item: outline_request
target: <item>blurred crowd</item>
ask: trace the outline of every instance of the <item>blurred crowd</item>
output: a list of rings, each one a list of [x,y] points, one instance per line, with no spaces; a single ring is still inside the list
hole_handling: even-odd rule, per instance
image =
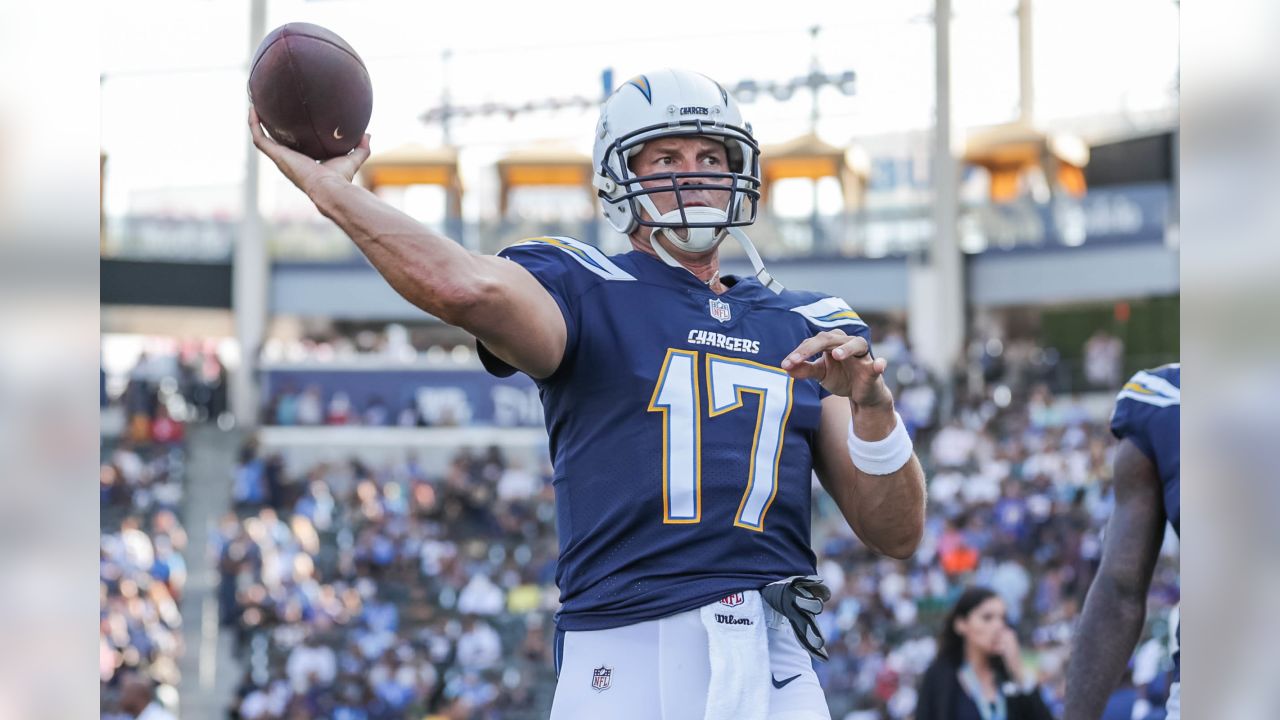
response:
[[[556,606],[554,500],[547,467],[535,472],[509,464],[499,448],[458,454],[443,477],[425,473],[413,458],[378,468],[355,462],[315,465],[300,477],[285,477],[279,458],[261,458],[247,446],[236,486],[245,489],[236,514],[225,517],[218,539],[223,619],[237,630],[247,669],[235,706],[243,718],[545,717],[553,693],[550,623]],[[941,616],[966,586],[991,586],[1004,599],[1049,706],[1061,712],[1070,632],[1100,558],[1101,533],[1111,509],[1110,440],[1105,422],[1071,399],[1055,398],[1044,384],[1029,383],[1008,402],[997,403],[992,389],[957,396],[950,421],[937,422],[940,391],[917,369],[894,377],[930,479],[930,509],[924,542],[912,560],[896,561],[874,556],[851,534],[834,503],[817,489],[813,541],[833,597],[821,619],[833,657],[818,666],[835,719],[911,718],[919,676],[932,658]],[[1161,704],[1168,682],[1168,621],[1179,595],[1174,545],[1169,544],[1155,576],[1149,626],[1125,686],[1132,719]],[[914,367],[900,351],[900,367]]]
[[[300,389],[288,385],[273,394],[264,408],[263,421],[267,424],[281,426],[359,425],[378,427],[423,427],[431,425],[458,425],[446,417],[427,417],[416,402],[408,401],[398,408],[376,394],[359,403],[343,391],[326,392],[319,384],[311,383]]]
[[[396,323],[377,326],[326,327],[302,333],[296,339],[270,338],[263,345],[261,359],[266,364],[309,362],[318,363],[353,361],[384,361],[389,363],[426,361],[444,364],[462,364],[474,360],[474,339],[465,332],[449,326],[419,324],[411,327]]]
[[[230,708],[230,716],[252,720],[424,718],[524,719],[546,717],[554,690],[552,645],[557,545],[550,466],[529,468],[510,461],[499,447],[459,451],[443,473],[427,471],[410,451],[398,462],[371,466],[359,460],[324,462],[290,473],[279,454],[262,454],[251,440],[241,448],[233,480],[234,506],[213,529],[208,550],[217,569],[219,622],[234,635],[243,673]],[[832,660],[816,665],[836,720],[906,720],[913,715],[920,676],[936,652],[937,625],[963,588],[983,584],[1001,595],[1049,708],[1061,713],[1070,633],[1100,559],[1101,534],[1113,505],[1109,460],[1114,446],[1098,404],[1055,391],[1061,373],[1056,351],[1029,340],[971,339],[966,370],[947,388],[914,359],[902,328],[886,323],[875,350],[890,361],[889,382],[929,477],[929,512],[924,542],[913,558],[901,562],[872,555],[852,534],[833,502],[815,484],[813,543],[833,597],[821,617]],[[225,410],[225,371],[207,360],[143,357],[119,398],[130,418],[129,430],[102,460],[102,584],[101,675],[104,718],[127,709],[130,685],[146,682],[160,705],[175,699],[182,639],[178,606],[187,572],[181,554],[187,540],[175,512],[182,497],[182,428],[169,409],[192,419],[215,417]],[[1168,683],[1170,617],[1178,599],[1176,544],[1168,539],[1153,581],[1147,629],[1115,700],[1119,718],[1157,720]],[[285,425],[425,425],[454,423],[372,401],[364,408],[311,386],[280,392],[268,408],[267,421]],[[1098,332],[1084,347],[1087,381],[1112,393],[1122,379],[1123,346],[1112,336]]]
[[[99,669],[103,718],[131,718],[151,701],[151,691],[162,704],[176,705],[179,676],[178,660],[183,653],[183,619],[178,611],[188,574],[182,554],[188,539],[178,516],[183,493],[184,451],[178,446],[136,446],[126,440],[117,447],[105,449],[100,468],[101,539],[100,544],[100,634]],[[150,717],[167,717],[156,710]],[[137,704],[145,689],[145,699]]]
[[[102,408],[119,409],[123,414],[122,435],[135,443],[178,443],[184,439],[184,423],[224,420],[228,413],[228,377],[226,368],[212,349],[206,351],[193,345],[170,352],[142,352],[129,370],[122,377],[112,378],[105,369],[100,370],[100,404]]]
[[[936,651],[936,637],[942,617],[965,586],[980,585],[994,589],[1003,599],[1047,704],[1057,714],[1061,714],[1071,631],[1100,560],[1101,534],[1112,507],[1110,457],[1113,446],[1105,421],[1094,418],[1077,402],[1055,401],[1044,386],[1033,386],[1028,400],[1002,409],[989,397],[961,401],[955,416],[916,446],[929,474],[929,511],[923,545],[909,561],[900,562],[874,557],[844,529],[834,503],[822,496],[813,538],[820,557],[818,570],[834,591],[821,620],[833,646],[831,662],[817,664],[835,717],[862,720],[911,717],[921,676]],[[1148,628],[1124,689],[1130,702],[1123,718],[1149,718],[1144,709],[1162,705],[1169,681],[1169,618],[1179,596],[1175,544],[1168,540],[1152,585]]]
[[[237,486],[258,484],[220,524],[214,539],[222,623],[235,631],[245,673],[232,708],[236,717],[257,720],[281,718],[525,718],[546,717],[555,677],[550,656],[552,616],[558,601],[553,576],[557,550],[549,469],[531,470],[510,464],[497,447],[481,453],[460,452],[441,477],[426,473],[412,456],[399,463],[373,468],[357,462],[315,465],[300,477],[268,479],[280,469],[271,459],[260,459],[250,444],[241,456]]]

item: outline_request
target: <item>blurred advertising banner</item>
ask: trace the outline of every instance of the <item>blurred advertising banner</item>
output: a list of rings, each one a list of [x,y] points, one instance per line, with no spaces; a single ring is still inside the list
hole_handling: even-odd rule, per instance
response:
[[[543,425],[542,407],[536,386],[527,376],[520,374],[498,379],[479,368],[454,370],[416,369],[348,369],[284,368],[267,368],[262,373],[265,421],[269,425],[370,425],[539,427]]]

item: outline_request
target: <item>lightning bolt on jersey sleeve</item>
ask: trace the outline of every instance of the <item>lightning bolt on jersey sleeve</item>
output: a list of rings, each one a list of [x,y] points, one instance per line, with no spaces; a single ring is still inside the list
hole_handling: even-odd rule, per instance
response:
[[[841,298],[805,292],[784,292],[783,296],[794,302],[802,303],[789,308],[806,319],[813,335],[826,330],[838,329],[850,336],[862,337],[868,343],[868,351],[874,359],[874,351],[871,341],[870,329],[866,322]],[[826,389],[820,387],[820,398],[824,398],[830,394]]]
[[[815,380],[795,380],[779,368],[782,359],[814,333],[838,326],[851,335],[869,336],[867,326],[843,301],[815,293],[771,292],[752,277],[726,279],[729,290],[718,296],[691,274],[638,251],[607,257],[579,241],[556,237],[510,247],[502,254],[529,269],[558,301],[570,330],[566,358],[554,375],[539,382],[554,469],[559,557],[557,576],[562,606],[557,625],[567,631],[605,629],[672,615],[781,578],[814,573],[815,558],[810,547],[811,481],[823,390]]]

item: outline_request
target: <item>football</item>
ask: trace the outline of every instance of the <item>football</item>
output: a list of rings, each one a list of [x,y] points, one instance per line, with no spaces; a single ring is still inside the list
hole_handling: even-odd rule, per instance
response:
[[[253,57],[248,86],[250,98],[267,133],[279,143],[319,160],[345,155],[358,145],[369,123],[372,109],[372,84],[365,65],[354,49],[335,33],[319,25],[297,22],[278,27],[266,35]]]

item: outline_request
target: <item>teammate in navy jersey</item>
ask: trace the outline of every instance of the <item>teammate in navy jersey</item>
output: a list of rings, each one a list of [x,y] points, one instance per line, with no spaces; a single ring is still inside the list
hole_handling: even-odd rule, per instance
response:
[[[632,78],[604,103],[595,138],[595,180],[607,220],[631,239],[632,252],[610,257],[573,237],[537,237],[505,249],[498,257],[474,255],[383,203],[350,181],[369,153],[367,138],[347,157],[316,163],[267,139],[251,110],[254,143],[348,235],[396,290],[420,308],[475,335],[485,367],[496,374],[527,373],[541,390],[554,468],[560,554],[557,579],[561,592],[556,654],[559,677],[552,718],[829,718],[809,653],[824,654],[813,618],[828,594],[817,580],[810,541],[811,479],[815,472],[859,537],[872,549],[896,558],[909,557],[923,536],[924,476],[882,376],[886,362],[871,355],[868,327],[843,299],[788,290],[769,274],[742,228],[754,222],[760,187],[758,147],[736,103],[717,82],[696,73],[666,70]],[[731,235],[744,247],[755,271],[748,277],[720,276],[718,246]]]
[[[1145,619],[1147,595],[1167,524],[1180,536],[1180,365],[1173,364],[1137,373],[1119,392],[1111,422],[1112,432],[1120,442],[1114,462],[1115,509],[1106,529],[1101,567],[1089,591],[1071,650],[1065,713],[1066,720],[1094,720],[1100,716],[1140,636]],[[1175,680],[1171,687],[1167,717],[1172,720],[1180,718],[1179,652],[1174,650]]]

